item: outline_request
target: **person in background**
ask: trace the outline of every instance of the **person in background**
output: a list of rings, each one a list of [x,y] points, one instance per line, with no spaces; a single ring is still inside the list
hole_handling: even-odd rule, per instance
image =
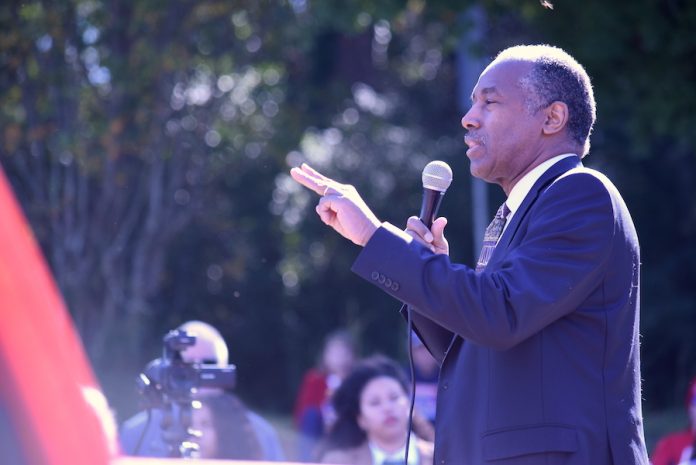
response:
[[[374,356],[358,363],[331,398],[337,416],[336,420],[329,430],[320,450],[319,459],[322,463],[360,465],[389,465],[404,464],[409,436],[408,422],[409,408],[407,382],[402,369],[394,361],[382,356]],[[433,465],[433,444],[412,434],[408,446],[408,465]]]
[[[686,406],[688,411],[690,423],[689,428],[666,435],[658,441],[654,450],[651,456],[651,465],[676,465],[683,462],[688,463],[692,457],[694,449],[693,445],[696,440],[696,376],[690,382],[686,397]]]
[[[304,376],[298,392],[293,413],[295,425],[300,435],[298,441],[298,448],[299,460],[308,461],[313,457],[318,443],[333,420],[334,416],[329,401],[330,396],[338,387],[350,371],[356,358],[356,352],[354,340],[347,330],[336,330],[326,337],[317,367],[309,370]]]
[[[191,428],[201,436],[197,440],[199,448],[197,457],[207,459],[222,459],[261,460],[265,458],[257,433],[247,414],[246,408],[236,397],[226,393],[203,396],[199,401],[195,401],[191,413]]]
[[[230,417],[244,420],[239,422],[254,433],[255,442],[246,437],[242,442],[246,444],[250,442],[258,445],[261,454],[254,452],[253,456],[238,458],[259,459],[274,461],[284,461],[284,453],[275,429],[262,417],[249,409],[231,392],[213,388],[206,388],[199,393],[200,397],[193,400],[192,418],[194,416],[195,406],[202,404],[206,406],[214,405],[221,410],[217,412]],[[153,408],[149,422],[147,411],[141,411],[123,423],[119,432],[119,438],[124,454],[150,457],[165,457],[169,455],[168,445],[164,439],[165,415],[161,409]],[[187,363],[199,363],[214,364],[225,368],[228,364],[228,347],[219,331],[208,323],[193,320],[186,322],[177,328],[197,337],[195,343],[181,352],[182,360]],[[244,450],[246,446],[235,443],[241,438],[235,435],[227,436],[227,431],[217,431],[217,438],[224,437],[223,444],[232,445],[238,450]],[[202,437],[205,442],[210,438]],[[249,450],[255,450],[254,446]]]

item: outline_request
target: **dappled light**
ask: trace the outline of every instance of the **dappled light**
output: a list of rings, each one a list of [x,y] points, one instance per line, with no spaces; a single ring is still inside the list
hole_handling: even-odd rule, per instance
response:
[[[359,249],[335,236],[316,218],[317,195],[298,185],[287,172],[305,162],[330,176],[356,187],[379,219],[403,228],[408,217],[419,213],[422,167],[436,158],[450,163],[457,174],[440,212],[448,218],[447,232],[457,262],[474,263],[471,250],[476,238],[473,196],[461,122],[482,64],[512,43],[547,42],[563,46],[587,66],[598,100],[598,119],[586,165],[601,167],[620,188],[634,216],[642,246],[644,395],[647,411],[674,408],[696,363],[695,313],[696,213],[696,130],[695,54],[696,2],[643,2],[640,7],[608,2],[555,2],[552,11],[536,0],[513,2],[482,1],[471,7],[440,1],[325,2],[304,0],[171,2],[76,0],[50,3],[28,0],[0,5],[0,162],[32,226],[117,417],[123,420],[138,407],[134,379],[143,365],[159,353],[162,335],[185,319],[196,318],[215,324],[228,340],[239,371],[238,394],[286,422],[302,371],[314,362],[319,341],[329,331],[342,325],[360,336],[364,352],[381,351],[401,358],[403,350],[398,304],[365,286],[349,271]],[[495,205],[502,193],[493,188],[482,192]]]

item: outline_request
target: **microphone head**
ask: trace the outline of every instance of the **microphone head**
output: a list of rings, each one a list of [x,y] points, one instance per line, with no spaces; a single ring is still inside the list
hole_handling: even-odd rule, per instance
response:
[[[427,164],[424,168],[422,174],[422,180],[423,188],[433,190],[440,192],[445,192],[450,185],[453,177],[452,171],[448,164],[442,161],[436,160]]]

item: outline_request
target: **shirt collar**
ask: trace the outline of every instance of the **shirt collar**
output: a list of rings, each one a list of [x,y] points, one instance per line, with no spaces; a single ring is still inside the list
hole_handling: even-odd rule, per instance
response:
[[[506,202],[507,206],[511,211],[507,218],[507,224],[509,224],[510,220],[522,203],[536,181],[553,165],[562,159],[577,155],[573,153],[565,153],[549,159],[538,165],[520,179],[511,190]]]

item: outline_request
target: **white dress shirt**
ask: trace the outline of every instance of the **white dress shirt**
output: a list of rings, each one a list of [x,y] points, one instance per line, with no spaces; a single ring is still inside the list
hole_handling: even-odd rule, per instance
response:
[[[557,162],[565,158],[577,155],[573,153],[565,153],[549,159],[538,165],[520,179],[512,189],[505,203],[510,211],[507,218],[503,232],[510,223],[512,218],[536,181],[553,165]]]

